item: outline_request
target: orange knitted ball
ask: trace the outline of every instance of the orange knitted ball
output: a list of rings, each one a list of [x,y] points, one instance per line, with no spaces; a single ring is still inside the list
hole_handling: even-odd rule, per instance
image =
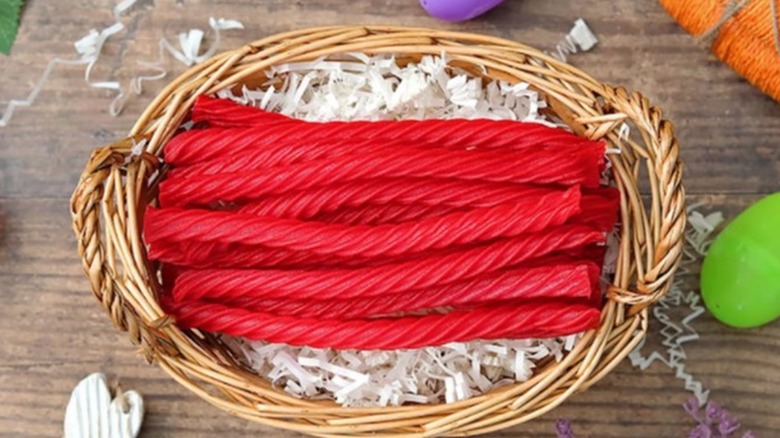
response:
[[[780,7],[778,0],[659,0],[668,12],[691,34],[702,37],[711,33],[713,37],[711,49],[715,55],[764,92],[780,102],[780,43],[777,32]]]

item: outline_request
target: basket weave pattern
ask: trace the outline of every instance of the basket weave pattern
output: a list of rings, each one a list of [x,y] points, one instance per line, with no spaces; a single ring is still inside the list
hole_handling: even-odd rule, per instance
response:
[[[427,29],[373,26],[316,28],[276,35],[217,56],[189,70],[166,87],[147,108],[125,140],[94,150],[70,203],[80,257],[94,294],[119,329],[127,332],[149,360],[158,363],[171,377],[210,403],[233,414],[268,425],[320,436],[357,436],[373,434],[400,436],[473,435],[513,426],[546,413],[574,393],[588,388],[607,374],[640,342],[647,329],[647,307],[667,293],[682,251],[685,213],[678,144],[671,124],[641,95],[602,84],[578,70],[524,45],[492,37]],[[611,157],[614,178],[621,193],[621,231],[617,271],[608,292],[599,329],[588,331],[563,361],[543,363],[530,380],[455,404],[377,408],[343,408],[330,401],[299,401],[248,371],[213,334],[179,330],[157,304],[158,276],[146,257],[141,230],[144,208],[155,202],[157,185],[164,170],[159,161],[164,145],[187,116],[196,96],[243,85],[256,88],[264,79],[263,72],[271,65],[312,60],[349,52],[396,54],[400,61],[445,53],[452,64],[484,78],[529,83],[550,105],[549,116],[563,121],[582,137],[604,140],[621,152]],[[133,146],[146,140],[142,153],[133,153]],[[619,129],[624,123],[630,126],[630,137]],[[649,198],[640,195],[640,185]]]

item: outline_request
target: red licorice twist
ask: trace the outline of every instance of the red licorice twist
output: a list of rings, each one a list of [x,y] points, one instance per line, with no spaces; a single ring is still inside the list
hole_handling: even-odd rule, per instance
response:
[[[552,266],[548,265],[491,273],[462,281],[423,289],[377,297],[342,300],[269,300],[252,297],[239,298],[224,304],[249,310],[270,313],[281,316],[292,316],[304,318],[346,319],[356,319],[450,306],[458,307],[463,305],[512,300],[524,301],[541,298],[557,298],[589,300],[593,290],[597,286],[600,268],[590,261]]]
[[[181,326],[280,343],[321,348],[393,349],[421,347],[468,340],[562,336],[596,327],[599,321],[600,267],[603,261],[605,234],[616,222],[621,197],[616,190],[599,186],[605,161],[605,144],[587,140],[565,131],[537,124],[487,120],[308,122],[210,97],[197,98],[192,116],[197,128],[175,136],[165,147],[165,161],[171,166],[159,188],[160,208],[147,208],[144,231],[150,259],[162,262],[163,306]]]
[[[548,193],[556,189],[525,185],[479,181],[469,181],[454,179],[426,178],[373,178],[363,180],[340,182],[305,190],[293,191],[265,197],[259,200],[248,203],[237,211],[254,215],[306,219],[312,218],[323,213],[330,213],[345,207],[356,207],[368,204],[375,205],[396,204],[421,204],[429,206],[470,207],[468,208],[490,207],[509,202],[515,202],[527,196]]]
[[[163,242],[150,248],[148,258],[175,266],[200,269],[232,268],[251,269],[258,268],[288,270],[310,270],[336,268],[340,269],[374,267],[412,261],[445,254],[449,252],[473,249],[480,245],[471,245],[427,251],[411,255],[407,254],[394,257],[337,257],[329,255],[320,255],[306,252],[252,245],[189,241],[172,243]],[[606,247],[595,244],[565,251],[565,258],[557,262],[562,263],[574,260],[587,260],[599,265],[603,263]],[[535,259],[524,263],[536,266]],[[541,260],[548,260],[551,256],[541,257]]]
[[[229,212],[170,208],[160,209],[148,208],[146,216],[158,226],[146,230],[146,241],[150,244],[161,241],[201,240],[228,243],[242,243],[344,256],[363,256],[396,255],[517,235],[563,224],[567,219],[580,212],[580,189],[575,186],[564,192],[553,192],[547,195],[525,198],[520,202],[426,218],[418,221],[374,226],[353,226],[240,214]]]
[[[601,315],[598,309],[585,305],[568,305],[556,303],[506,307],[489,307],[466,311],[456,311],[451,313],[389,319],[359,320],[332,320],[288,317],[213,304],[197,302],[186,302],[168,306],[167,311],[171,313],[180,327],[186,328],[193,327],[204,330],[276,343],[319,348],[382,350],[417,348],[454,342],[464,342],[477,339],[526,338],[543,338],[568,335],[597,327]]]
[[[581,212],[577,215],[569,220],[570,223],[582,223],[591,225],[603,231],[611,231],[614,227],[618,219],[618,213],[620,205],[620,200],[618,190],[611,188],[602,188],[582,196],[581,205]]]
[[[255,245],[248,245],[237,243],[231,243],[187,241],[185,242],[159,242],[151,246],[149,252],[150,259],[181,266],[201,269],[206,268],[246,268],[305,269],[342,268],[366,266],[376,266],[411,258],[407,255],[396,257],[342,257],[331,255],[316,254],[304,251],[296,251],[283,248],[271,248]]]
[[[342,208],[333,212],[318,214],[310,219],[317,221],[350,225],[376,225],[392,223],[396,224],[436,216],[440,216],[458,211],[467,211],[469,207],[451,207],[444,205],[432,206],[417,204],[399,204],[370,205]],[[619,203],[619,198],[611,197],[605,188],[605,193],[582,195],[580,206],[580,213],[567,220],[567,223],[581,223],[591,225],[603,231],[608,231],[612,230],[617,220],[617,214]]]
[[[172,292],[177,301],[206,299],[213,300],[229,300],[241,297],[308,299],[342,299],[374,296],[428,287],[469,278],[518,264],[522,262],[556,252],[579,248],[591,243],[604,243],[605,234],[585,225],[565,225],[494,242],[489,244],[438,254],[428,257],[395,263],[351,269],[281,270],[269,269],[259,270],[222,269],[186,270],[177,277]]]
[[[201,95],[195,101],[192,111],[191,118],[193,122],[205,122],[217,126],[226,126],[226,125],[238,127],[256,125],[259,123],[263,123],[279,121],[289,121],[288,117],[278,113],[265,111],[244,105],[237,104],[229,100],[210,97]]]
[[[532,150],[540,147],[559,148],[568,150],[579,147],[593,147],[596,143],[579,137],[562,129],[552,128],[540,124],[497,120],[433,120],[367,121],[316,123],[290,119],[286,122],[263,123],[259,126],[242,129],[216,128],[189,131],[175,137],[166,145],[165,158],[167,162],[176,165],[189,165],[231,155],[245,154],[254,151],[261,151],[268,146],[279,144],[295,147],[311,143],[375,140],[379,143],[393,141],[409,145],[426,145],[455,150],[472,149]]]
[[[170,173],[170,177],[188,177],[226,173],[233,173],[254,170],[261,170],[278,166],[314,161],[326,158],[344,157],[359,154],[367,154],[390,150],[416,146],[407,142],[367,140],[344,139],[336,141],[327,139],[320,139],[303,143],[281,140],[269,145],[239,153],[216,157],[210,160],[193,164],[181,163],[174,154],[172,158],[166,157],[166,161],[175,166]],[[225,139],[225,133],[213,130],[206,131],[190,131],[179,135],[181,141],[190,143],[210,141],[212,147],[218,147]],[[231,144],[235,146],[236,142],[247,143],[253,141],[254,136],[242,136]]]
[[[305,220],[310,219],[328,222],[356,224],[372,224],[410,220],[425,216],[426,209],[418,204],[440,207],[472,208],[489,207],[508,202],[519,202],[525,197],[548,193],[559,189],[541,186],[431,178],[379,178],[331,184],[307,190],[303,190],[267,196],[257,201],[250,202],[239,208],[238,212],[261,216],[272,216]],[[588,189],[582,196],[580,220],[584,223],[591,223],[606,231],[611,230],[617,219],[616,215],[619,202],[619,194],[615,188]],[[358,209],[343,207],[358,207],[367,204],[375,206],[394,203],[408,204],[417,206],[406,211],[373,207],[368,212]],[[436,208],[431,214],[445,213],[445,208]],[[342,213],[329,214],[341,210]]]
[[[387,204],[385,205],[367,205],[360,207],[352,207],[314,216],[312,220],[328,223],[348,225],[370,225],[399,224],[434,217],[438,217],[465,210],[443,205],[437,206],[432,206],[417,204]]]
[[[200,269],[215,268],[237,268],[248,269],[252,268],[291,269],[299,270],[331,268],[353,268],[385,265],[443,255],[449,252],[475,249],[475,244],[427,251],[414,254],[408,254],[392,257],[342,257],[316,254],[309,252],[234,243],[227,244],[215,242],[184,241],[186,242],[159,242],[149,248],[149,258],[174,265],[183,266]],[[570,261],[570,259],[589,260],[599,264],[603,262],[605,246],[588,245],[587,247],[566,251],[569,257],[558,262]]]
[[[216,202],[238,202],[255,200],[264,195],[282,193],[286,191],[307,189],[331,183],[382,177],[432,177],[503,182],[571,185],[580,184],[586,187],[599,187],[599,169],[603,160],[603,149],[599,144],[592,148],[582,148],[578,154],[560,155],[548,149],[538,149],[521,152],[449,151],[438,149],[400,149],[389,152],[313,161],[297,165],[281,166],[265,170],[184,178],[170,177],[160,183],[160,201],[163,206],[209,205]]]
[[[239,104],[228,99],[217,98],[201,95],[196,100],[193,106],[191,117],[192,121],[198,123],[204,123],[210,126],[239,128],[251,126],[256,126],[264,123],[280,121],[287,121],[291,118],[278,112],[266,111],[256,107]]]

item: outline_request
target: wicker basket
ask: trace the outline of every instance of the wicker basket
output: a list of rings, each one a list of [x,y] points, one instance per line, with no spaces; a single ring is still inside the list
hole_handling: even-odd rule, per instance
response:
[[[235,415],[272,426],[323,436],[391,435],[396,436],[473,435],[501,429],[538,417],[601,379],[635,347],[647,331],[647,307],[661,298],[668,290],[681,253],[685,223],[684,195],[678,144],[671,124],[641,95],[603,85],[582,72],[525,45],[491,37],[429,29],[370,26],[309,29],[273,36],[222,54],[190,69],[164,89],[135,124],[128,138],[94,151],[72,198],[71,207],[79,254],[95,295],[119,329],[128,332],[133,342],[141,346],[148,360],[157,362],[170,376],[208,402]],[[543,364],[530,380],[454,404],[376,408],[343,408],[332,402],[298,400],[271,386],[268,381],[247,371],[215,337],[203,332],[179,330],[163,312],[156,299],[159,283],[147,260],[140,227],[144,207],[154,200],[159,177],[157,156],[189,111],[196,96],[243,84],[258,86],[267,67],[284,62],[303,61],[345,52],[392,53],[411,60],[445,51],[453,64],[481,77],[528,83],[550,103],[549,116],[562,120],[581,136],[604,140],[622,152],[612,157],[614,177],[621,193],[623,223],[616,277],[608,292],[600,327],[587,333],[562,361]],[[148,140],[142,153],[132,153],[132,146],[143,139]],[[631,136],[620,135],[622,124],[630,125]]]

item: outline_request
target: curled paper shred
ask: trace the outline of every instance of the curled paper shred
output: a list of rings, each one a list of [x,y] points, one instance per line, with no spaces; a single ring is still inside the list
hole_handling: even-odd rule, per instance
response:
[[[695,209],[701,205],[694,205],[689,208],[688,222],[689,228],[685,235],[686,243],[683,253],[683,259],[679,273],[669,292],[653,309],[653,316],[663,326],[660,331],[661,343],[665,350],[652,351],[646,355],[641,352],[645,343],[645,339],[629,355],[629,359],[634,366],[644,370],[654,363],[659,362],[674,370],[676,378],[683,380],[685,389],[693,393],[699,403],[706,403],[710,392],[686,369],[685,360],[687,356],[683,344],[698,340],[700,336],[690,324],[705,312],[700,295],[697,291],[685,290],[687,276],[696,275],[696,268],[713,240],[713,233],[723,221],[723,214],[716,212],[705,216]],[[687,314],[679,319],[674,318],[671,311],[682,306],[688,306]]]
[[[164,54],[161,46],[159,53],[161,54],[156,62],[138,61],[138,65],[153,71],[152,73],[136,75],[130,79],[126,88],[120,89],[118,93],[109,105],[109,114],[115,117],[121,114],[131,95],[141,95],[143,92],[143,83],[161,80],[167,76],[167,70],[162,67],[164,60]]]
[[[512,84],[494,80],[483,87],[480,79],[474,78],[466,72],[447,67],[446,54],[439,56],[424,56],[419,63],[399,67],[392,56],[365,57],[361,54],[347,54],[339,61],[320,59],[311,62],[293,63],[272,67],[265,73],[269,78],[260,90],[244,89],[236,96],[228,88],[217,93],[219,97],[306,120],[320,121],[337,119],[352,120],[447,118],[480,118],[517,120],[557,126],[538,111],[547,105],[536,91],[530,90],[525,83]]]
[[[56,57],[50,60],[41,76],[25,99],[13,99],[8,102],[0,120],[0,128],[8,126],[17,107],[30,107],[35,101],[52,74],[56,65],[85,65],[84,80],[88,87],[113,91],[115,95],[108,107],[109,114],[115,117],[121,114],[131,94],[140,95],[143,91],[143,83],[162,79],[168,74],[164,66],[164,51],[170,52],[172,56],[188,66],[201,62],[216,53],[220,45],[220,30],[243,29],[243,24],[235,20],[209,18],[209,26],[214,32],[214,40],[211,45],[204,53],[200,54],[200,48],[205,32],[199,29],[192,29],[178,36],[181,49],[177,49],[164,38],[160,39],[158,60],[154,62],[138,62],[140,66],[153,71],[132,77],[124,88],[119,81],[107,80],[92,80],[92,73],[108,40],[126,28],[120,19],[129,13],[138,0],[122,0],[112,10],[114,23],[100,30],[92,29],[83,37],[74,43],[74,47],[79,57],[74,59]]]
[[[143,91],[143,83],[160,80],[167,76],[167,70],[163,67],[165,63],[165,52],[169,53],[176,59],[185,65],[190,66],[201,62],[214,55],[219,48],[221,39],[220,30],[243,29],[243,25],[240,21],[221,18],[217,19],[209,17],[209,25],[214,33],[214,40],[210,46],[204,53],[200,54],[202,44],[205,33],[202,29],[191,29],[178,35],[179,48],[178,49],[164,37],[159,40],[158,47],[158,56],[156,61],[139,61],[138,65],[152,71],[151,73],[137,75],[130,79],[127,87],[119,89],[118,93],[109,105],[109,115],[118,116],[123,110],[131,94],[140,95]]]
[[[343,406],[379,406],[398,405],[408,402],[420,403],[453,402],[466,399],[494,388],[530,378],[536,365],[540,360],[550,357],[559,360],[577,344],[579,334],[557,339],[455,343],[442,346],[411,350],[379,351],[317,349],[306,347],[294,347],[235,338],[223,337],[224,342],[236,351],[242,352],[248,364],[259,374],[267,377],[276,385],[294,396],[314,399],[331,398]]]
[[[669,293],[653,308],[653,316],[664,326],[659,333],[663,340],[661,344],[666,347],[666,351],[653,351],[645,357],[640,351],[645,343],[644,339],[628,357],[632,364],[642,370],[647,369],[653,362],[659,362],[674,370],[676,378],[683,380],[685,389],[692,392],[697,399],[702,403],[706,402],[710,390],[705,390],[701,382],[695,379],[693,375],[686,370],[684,361],[687,357],[683,345],[688,342],[698,340],[700,335],[689,325],[705,311],[700,302],[700,296],[695,292],[683,293],[680,289],[680,284],[674,283]],[[679,321],[675,320],[666,313],[671,309],[683,305],[687,305],[691,311]]]
[[[574,25],[570,31],[561,42],[557,44],[551,56],[561,61],[566,62],[569,55],[591,50],[599,41],[596,36],[584,20],[581,18],[575,21]]]
[[[112,36],[122,31],[125,27],[120,18],[127,13],[136,4],[137,0],[123,0],[114,7],[112,11],[115,22],[99,31],[93,29],[86,35],[74,43],[75,50],[79,55],[79,59],[65,59],[57,57],[50,60],[41,76],[29,94],[26,99],[12,99],[8,103],[0,121],[0,127],[6,127],[10,122],[16,108],[31,106],[34,102],[57,65],[86,65],[84,77],[85,83],[92,88],[120,91],[120,83],[113,81],[91,81],[91,73],[100,56],[104,43]]]
[[[53,58],[48,64],[41,76],[35,84],[33,88],[26,98],[22,99],[12,99],[8,102],[0,120],[0,128],[8,126],[17,108],[31,106],[35,101],[57,65],[84,65],[90,62],[87,60],[70,60],[58,58]]]
[[[219,48],[220,44],[220,30],[244,29],[243,25],[240,21],[221,18],[217,19],[209,17],[209,26],[214,32],[214,40],[211,45],[204,53],[200,53],[201,45],[206,32],[200,29],[191,29],[178,35],[179,49],[175,48],[167,39],[162,39],[161,44],[172,56],[184,64],[190,66],[202,62],[214,55]]]

